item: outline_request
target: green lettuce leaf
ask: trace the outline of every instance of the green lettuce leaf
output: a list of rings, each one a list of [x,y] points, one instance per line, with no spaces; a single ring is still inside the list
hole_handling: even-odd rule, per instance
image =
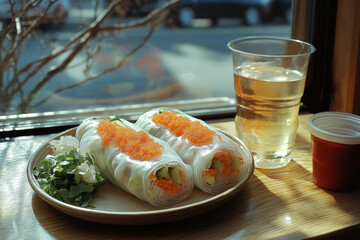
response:
[[[106,181],[98,169],[94,164],[90,156],[80,154],[75,150],[70,150],[72,151],[62,153],[55,156],[49,155],[43,160],[40,163],[39,169],[33,168],[33,173],[41,188],[51,196],[63,202],[83,207],[95,207],[91,204],[92,200],[92,196],[100,186],[102,186]],[[96,169],[95,177],[97,181],[94,183],[89,183],[84,180],[80,170],[78,168],[82,163],[86,163],[94,169]]]

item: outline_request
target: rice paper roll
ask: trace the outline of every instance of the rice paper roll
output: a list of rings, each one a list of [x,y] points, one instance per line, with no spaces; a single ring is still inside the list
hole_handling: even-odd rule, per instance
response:
[[[152,135],[165,141],[175,150],[185,163],[189,164],[193,168],[195,185],[203,191],[212,194],[217,194],[235,185],[239,182],[239,177],[243,162],[243,149],[228,137],[203,121],[186,114],[176,109],[162,107],[153,109],[141,115],[138,119],[135,124],[143,129]]]
[[[80,143],[80,152],[85,153],[89,153],[92,157],[95,163],[100,169],[104,177],[116,186],[155,206],[163,206],[173,204],[182,201],[190,195],[194,186],[192,173],[192,169],[189,165],[185,164],[172,148],[165,142],[150,135],[137,126],[123,119],[86,119],[77,127],[76,136]]]

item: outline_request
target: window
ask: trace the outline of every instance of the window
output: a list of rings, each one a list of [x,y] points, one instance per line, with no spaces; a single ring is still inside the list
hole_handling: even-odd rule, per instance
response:
[[[157,26],[152,35],[148,35],[152,30],[152,24],[142,24],[141,19],[156,19],[146,15],[154,9],[165,12],[174,1],[150,0],[121,1],[99,27],[81,37],[71,45],[64,49],[73,40],[98,20],[117,1],[65,1],[61,0],[49,5],[50,1],[12,1],[2,0],[0,10],[3,17],[1,27],[2,46],[1,53],[1,76],[0,127],[4,133],[34,127],[48,127],[62,125],[75,125],[85,117],[99,115],[118,116],[133,120],[146,109],[157,106],[169,105],[199,116],[221,115],[230,116],[235,113],[235,107],[231,55],[226,45],[231,39],[253,35],[268,35],[286,37],[291,37],[291,0],[237,0],[181,0]],[[34,30],[24,40],[20,39],[31,26]],[[5,58],[11,48],[15,51],[15,55]],[[32,25],[41,17],[41,25],[34,27]],[[120,23],[123,30],[113,31]],[[102,33],[95,34],[101,27],[105,28]],[[132,24],[142,26],[127,29]],[[86,38],[93,40],[85,43]],[[50,59],[45,57],[57,55]],[[24,16],[18,14],[26,12]]]
[[[336,0],[326,1],[316,0],[314,1],[294,1],[294,14],[293,31],[292,36],[298,39],[310,42],[317,48],[316,53],[311,58],[306,82],[305,93],[303,99],[303,103],[311,107],[313,112],[326,111],[336,111],[360,114],[360,47],[360,15],[357,13],[360,8],[360,2],[355,0]]]

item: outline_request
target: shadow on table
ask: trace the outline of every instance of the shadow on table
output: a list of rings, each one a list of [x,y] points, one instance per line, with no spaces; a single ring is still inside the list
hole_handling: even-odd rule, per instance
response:
[[[265,175],[269,178],[275,180],[287,181],[292,182],[295,180],[304,181],[313,183],[312,178],[312,173],[293,160],[291,160],[289,164],[287,166],[277,169],[256,169],[256,171],[260,172]]]
[[[360,187],[358,184],[357,188],[353,189],[352,191],[342,192],[335,192],[326,190],[322,190],[327,193],[333,198],[337,205],[339,207],[344,211],[352,215],[353,221],[351,222],[360,222]],[[357,237],[353,239],[360,239],[360,224],[356,225],[358,226],[352,226],[351,228],[343,230],[345,231],[339,231],[338,233],[340,237],[341,235],[339,234],[347,234],[343,236],[349,236],[355,232]]]
[[[49,234],[55,238],[61,238],[67,236],[90,236],[94,239],[104,239],[116,236],[117,238],[156,239],[233,239],[237,239],[243,237],[253,237],[266,236],[267,232],[274,233],[284,228],[279,222],[288,211],[285,204],[279,197],[274,194],[254,175],[247,185],[235,196],[220,206],[206,213],[188,219],[160,224],[137,226],[131,226],[109,225],[98,223],[90,222],[75,218],[58,211],[36,196],[33,199],[33,208],[35,215],[39,222]],[[292,239],[300,239],[306,237],[303,233],[295,232],[291,234]],[[279,239],[283,238],[279,235]]]
[[[290,191],[295,202],[297,198],[309,203],[312,202],[318,205],[325,204],[335,204],[343,211],[351,215],[354,220],[353,222],[360,222],[360,183],[356,188],[351,191],[345,192],[335,192],[323,189],[314,184],[312,177],[312,173],[293,160],[286,166],[278,169],[256,169],[258,172],[275,181],[281,182],[284,191]],[[359,239],[360,233],[360,225],[350,226],[350,227],[314,238],[315,239],[337,239],[345,237],[348,239]],[[318,216],[319,218],[321,213],[317,211]],[[338,225],[344,224],[339,221]],[[319,197],[314,197],[314,195],[319,195]],[[304,189],[308,189],[304,193]],[[324,192],[328,194],[324,196]]]
[[[353,240],[358,240],[360,235],[360,225],[356,225],[348,228],[337,231],[332,232],[328,234],[324,234],[324,235],[312,238],[310,238],[308,239],[315,240],[336,240],[340,239]]]

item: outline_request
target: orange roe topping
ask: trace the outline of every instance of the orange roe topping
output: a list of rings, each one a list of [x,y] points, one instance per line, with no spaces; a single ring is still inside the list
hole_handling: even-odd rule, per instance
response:
[[[206,176],[215,176],[217,174],[217,170],[214,169],[214,168],[210,168],[206,170],[204,174]]]
[[[180,177],[181,177],[181,181],[185,181],[186,178],[184,173],[181,171],[179,171]]]
[[[114,122],[109,122],[107,118],[101,120],[97,128],[97,133],[101,138],[105,145],[113,145],[118,147],[124,153],[130,156],[135,159],[142,160],[148,160],[162,154],[163,146],[155,141],[151,138],[143,131],[138,132],[133,129],[122,126]]]
[[[213,161],[215,161],[215,159],[219,160],[222,164],[223,168],[220,174],[220,175],[222,178],[227,176],[230,174],[235,174],[233,175],[239,174],[240,170],[237,168],[235,168],[231,173],[231,170],[235,167],[233,166],[232,165],[233,157],[231,153],[227,152],[226,153],[222,152],[219,152],[215,154],[213,158]],[[204,176],[214,176],[218,174],[218,172],[215,168],[211,167],[204,172]],[[239,157],[238,160],[240,164],[240,165],[244,164],[243,158]]]
[[[160,178],[160,179],[155,176],[155,174],[151,174],[150,178],[154,180],[152,181],[155,181],[156,185],[164,190],[166,194],[175,194],[180,192],[180,188],[172,179],[164,178]]]
[[[238,159],[240,165],[243,165],[244,163],[243,159],[244,158],[240,157]],[[241,171],[239,169],[235,169],[233,172],[233,174],[237,174]]]
[[[218,158],[223,164],[224,167],[222,172],[221,173],[221,177],[225,177],[229,175],[231,171],[231,161],[232,157],[231,153],[227,152],[228,153],[219,152],[214,155],[214,158]]]
[[[195,121],[191,121],[191,120],[183,116],[178,115],[178,113],[174,112],[163,111],[165,112],[154,114],[152,120],[155,124],[159,125],[160,124],[166,127],[173,134],[177,136],[181,136],[188,139],[191,142],[198,145],[203,145],[210,144],[212,141],[214,136],[218,136],[221,141],[221,136],[216,134],[216,132],[211,130],[199,122]]]

